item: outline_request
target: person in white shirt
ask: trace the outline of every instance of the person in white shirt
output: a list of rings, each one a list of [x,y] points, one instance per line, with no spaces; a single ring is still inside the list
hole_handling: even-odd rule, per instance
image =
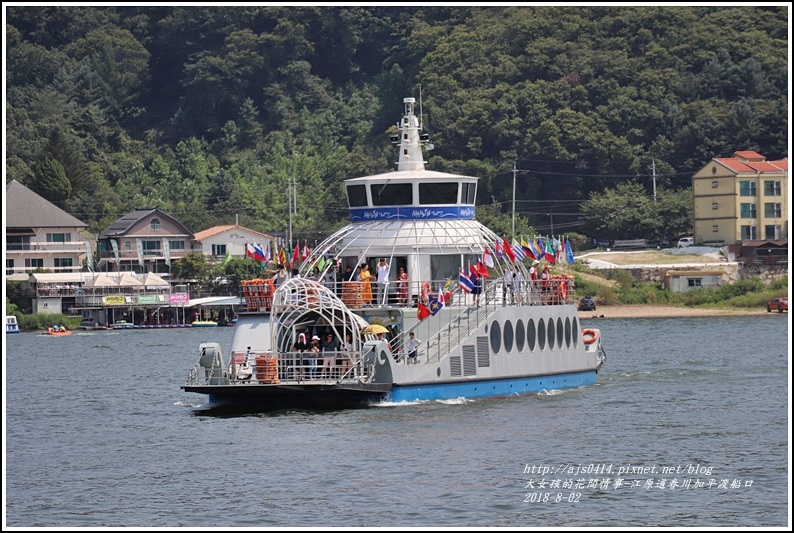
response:
[[[389,272],[389,265],[385,258],[381,258],[376,270],[377,270],[378,305],[382,306],[387,304],[388,294]]]
[[[509,293],[509,299],[511,304],[513,301],[513,283],[514,275],[510,267],[507,267],[504,272],[503,291],[503,305],[507,304]]]
[[[418,347],[421,343],[421,341],[415,337],[414,332],[409,332],[409,339],[406,344],[408,352],[408,364],[416,364],[417,356],[417,351]]]
[[[525,289],[524,284],[524,280],[523,275],[520,270],[517,269],[513,276],[513,282],[514,292],[516,303],[520,304],[523,303],[523,290]]]

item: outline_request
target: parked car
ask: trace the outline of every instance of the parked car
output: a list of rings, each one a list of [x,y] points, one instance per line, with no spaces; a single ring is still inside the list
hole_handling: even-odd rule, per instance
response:
[[[591,296],[584,296],[580,301],[578,307],[578,311],[596,311],[596,304],[594,298]]]
[[[776,310],[781,313],[788,310],[788,301],[787,297],[780,297],[774,298],[767,304],[767,311],[770,312]]]
[[[680,248],[687,247],[693,245],[694,243],[694,238],[692,237],[684,237],[678,240],[677,247]]]

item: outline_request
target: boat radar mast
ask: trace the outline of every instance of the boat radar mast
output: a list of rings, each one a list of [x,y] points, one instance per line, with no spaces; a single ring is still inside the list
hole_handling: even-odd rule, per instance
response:
[[[399,159],[397,163],[397,171],[418,171],[425,170],[425,161],[423,160],[422,145],[426,145],[426,150],[433,150],[433,145],[428,142],[429,138],[429,134],[420,134],[421,126],[417,117],[414,112],[415,98],[410,97],[403,100],[405,107],[405,113],[400,123],[396,124],[401,136],[391,138],[392,142],[400,145]]]

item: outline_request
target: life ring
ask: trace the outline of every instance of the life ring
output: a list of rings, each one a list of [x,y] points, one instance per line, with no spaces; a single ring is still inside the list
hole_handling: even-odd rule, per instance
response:
[[[583,330],[582,331],[583,340],[584,344],[588,345],[593,343],[597,340],[598,336],[597,330],[588,328]]]
[[[423,282],[421,286],[421,298],[423,302],[427,302],[429,297],[430,287],[430,286],[429,282]]]
[[[559,287],[560,295],[562,300],[567,300],[568,291],[567,288],[567,282],[565,281],[561,281]]]

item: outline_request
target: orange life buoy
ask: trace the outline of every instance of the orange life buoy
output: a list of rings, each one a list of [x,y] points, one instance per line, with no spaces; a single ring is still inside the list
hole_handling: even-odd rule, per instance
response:
[[[597,330],[591,329],[583,329],[582,332],[583,340],[584,344],[588,345],[594,343],[598,337],[598,333]]]
[[[429,297],[430,286],[429,282],[423,282],[421,286],[421,297],[422,301],[427,302]]]
[[[560,295],[562,300],[566,300],[568,294],[567,285],[566,281],[562,281],[561,280],[559,289],[560,291]]]

